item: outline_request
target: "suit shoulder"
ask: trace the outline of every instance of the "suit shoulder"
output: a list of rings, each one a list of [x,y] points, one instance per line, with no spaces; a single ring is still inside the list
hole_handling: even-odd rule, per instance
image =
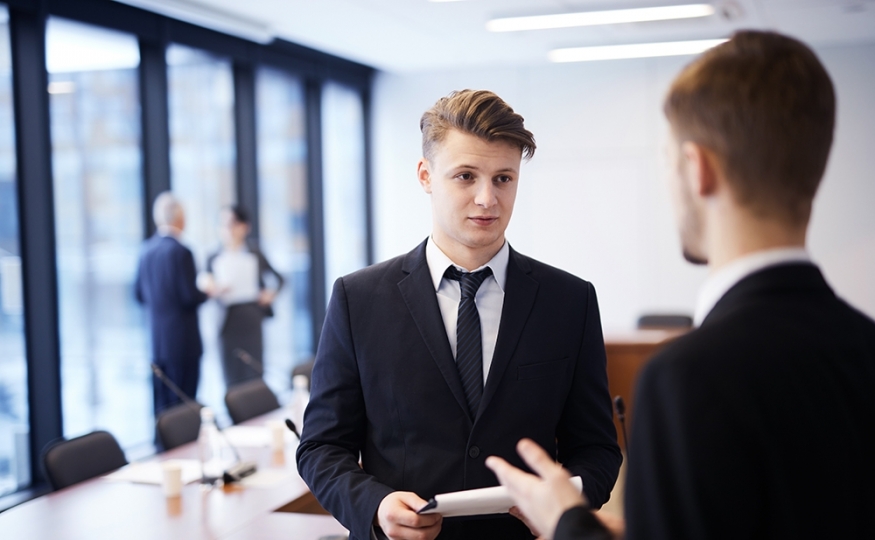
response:
[[[388,276],[396,276],[400,274],[405,255],[401,255],[369,266],[343,276],[338,280],[342,282],[345,289],[356,289],[364,287],[370,288],[377,284]]]

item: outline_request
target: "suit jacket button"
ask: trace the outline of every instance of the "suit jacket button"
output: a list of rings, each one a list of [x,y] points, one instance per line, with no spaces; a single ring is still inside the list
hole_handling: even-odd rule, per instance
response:
[[[475,446],[472,446],[469,450],[468,455],[472,458],[476,458],[480,455],[480,451],[479,447]]]

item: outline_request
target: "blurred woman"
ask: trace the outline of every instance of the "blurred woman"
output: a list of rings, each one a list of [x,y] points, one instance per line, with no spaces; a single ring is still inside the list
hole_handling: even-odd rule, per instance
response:
[[[207,259],[207,271],[217,293],[217,300],[224,309],[224,316],[220,318],[220,330],[219,337],[222,353],[223,372],[228,387],[263,375],[263,344],[262,319],[273,315],[271,305],[284,282],[283,278],[269,263],[262,253],[251,243],[246,241],[250,231],[250,220],[247,212],[238,205],[223,208],[220,215],[220,228],[221,248]],[[271,286],[267,287],[267,280],[272,281]]]

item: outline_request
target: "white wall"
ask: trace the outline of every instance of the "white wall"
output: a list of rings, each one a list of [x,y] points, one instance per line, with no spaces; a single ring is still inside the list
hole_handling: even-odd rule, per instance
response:
[[[483,88],[495,91],[525,117],[527,127],[534,133],[539,147],[533,160],[524,166],[515,211],[507,236],[515,249],[592,281],[599,294],[603,324],[607,331],[632,329],[639,314],[646,311],[676,311],[692,313],[697,290],[705,276],[705,270],[683,262],[664,180],[663,143],[668,130],[661,112],[661,101],[668,84],[690,58],[668,58],[395,75],[380,74],[374,93],[374,194],[376,259],[383,260],[407,251],[427,236],[431,228],[429,200],[417,183],[414,167],[420,155],[419,117],[438,98],[460,88]],[[841,296],[875,318],[875,103],[875,45],[819,49],[838,90],[839,114],[835,147],[814,212],[809,249]]]

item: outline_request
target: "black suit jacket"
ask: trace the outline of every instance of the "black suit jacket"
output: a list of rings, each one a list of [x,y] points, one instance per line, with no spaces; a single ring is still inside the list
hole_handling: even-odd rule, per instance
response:
[[[875,538],[875,394],[875,323],[836,297],[813,264],[788,264],[765,269],[742,280],[720,300],[698,329],[664,348],[648,365],[639,379],[629,455],[626,498],[627,539]],[[557,531],[556,540],[590,537],[585,526],[572,533],[570,518],[565,531]]]
[[[137,300],[147,306],[151,323],[153,356],[156,361],[172,361],[198,359],[202,353],[202,345],[198,323],[198,306],[206,300],[206,295],[196,288],[196,271],[192,253],[173,237],[156,234],[145,243],[139,262],[135,290]]]
[[[439,493],[497,485],[496,477],[483,465],[487,455],[498,455],[522,467],[514,447],[520,438],[530,436],[574,473],[582,476],[587,496],[597,505],[606,501],[615,482],[621,460],[613,425],[605,369],[605,353],[595,292],[591,284],[510,250],[504,301],[496,347],[479,412],[471,421],[425,257],[425,242],[410,253],[341,278],[335,284],[313,370],[311,394],[297,456],[299,471],[321,504],[351,531],[351,538],[365,540],[380,502],[393,490],[413,491],[426,499]],[[526,528],[512,518],[458,522],[445,520],[441,537],[472,538],[531,538]]]

